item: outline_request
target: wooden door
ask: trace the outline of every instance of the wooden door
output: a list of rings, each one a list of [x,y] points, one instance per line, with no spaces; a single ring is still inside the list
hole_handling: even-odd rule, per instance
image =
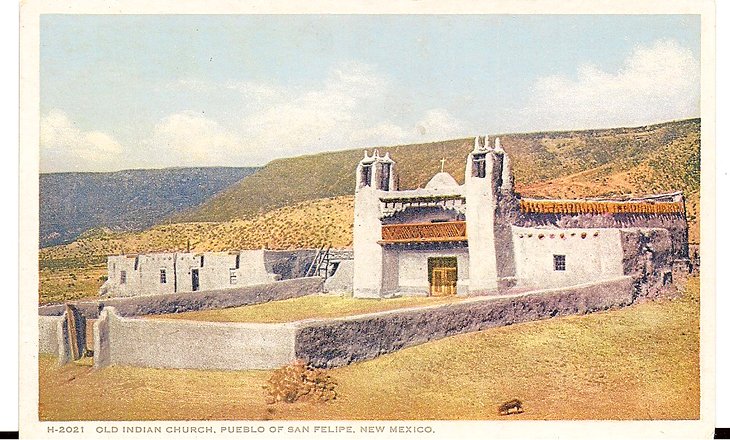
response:
[[[447,296],[456,294],[457,276],[456,258],[451,257],[429,258],[430,278],[430,296]]]

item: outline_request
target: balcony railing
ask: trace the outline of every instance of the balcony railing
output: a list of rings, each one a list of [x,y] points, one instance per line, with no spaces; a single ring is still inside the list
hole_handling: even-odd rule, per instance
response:
[[[520,210],[524,213],[577,214],[587,213],[634,214],[679,214],[684,213],[684,204],[681,202],[646,202],[626,201],[556,200],[520,199]]]
[[[382,239],[381,243],[403,243],[426,242],[443,242],[466,241],[466,222],[462,221],[453,221],[449,222],[399,224],[387,225],[382,226]]]

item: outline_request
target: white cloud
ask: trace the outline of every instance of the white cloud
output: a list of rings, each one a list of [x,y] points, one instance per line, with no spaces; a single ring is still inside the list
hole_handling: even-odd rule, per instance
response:
[[[551,76],[542,78],[535,83],[529,103],[521,112],[525,127],[548,129],[596,128],[639,125],[700,116],[700,64],[691,51],[672,40],[660,40],[650,45],[637,47],[625,61],[621,69],[614,73],[604,71],[592,65],[581,66],[578,70],[578,78],[574,80],[563,76]]]
[[[263,164],[274,158],[298,155],[338,149],[377,145],[436,140],[464,134],[464,124],[452,116],[444,109],[433,109],[412,117],[413,123],[391,120],[388,103],[401,99],[390,81],[368,65],[350,62],[335,66],[319,86],[310,89],[249,82],[223,84],[220,88],[241,94],[241,108],[231,110],[225,113],[236,115],[224,121],[190,112],[174,113],[156,124],[153,135],[142,142],[145,151],[154,151],[154,157],[139,156],[139,166],[204,165],[248,165]]]
[[[40,124],[40,166],[41,172],[67,171],[77,170],[81,171],[92,170],[110,170],[119,169],[120,165],[119,160],[122,153],[122,145],[109,135],[98,131],[82,131],[76,125],[62,110],[54,109],[41,117]]]
[[[116,170],[124,168],[152,168],[176,166],[235,166],[262,165],[275,158],[342,149],[440,140],[469,134],[464,123],[453,116],[446,109],[438,108],[403,113],[403,108],[410,108],[409,98],[383,75],[370,66],[353,61],[335,66],[319,85],[307,88],[266,83],[245,82],[212,83],[188,78],[168,83],[167,88],[191,92],[191,107],[209,108],[214,114],[190,110],[176,111],[157,121],[148,133],[141,134],[138,140],[128,140],[123,152],[122,145],[110,136],[97,131],[83,132],[61,111],[53,110],[42,119],[42,170],[47,171],[90,170]]]
[[[228,152],[242,149],[241,140],[217,123],[201,114],[190,112],[182,112],[168,116],[155,125],[152,136],[142,142],[144,152],[149,153],[139,158],[141,166],[153,167],[178,166],[227,165],[226,158]]]

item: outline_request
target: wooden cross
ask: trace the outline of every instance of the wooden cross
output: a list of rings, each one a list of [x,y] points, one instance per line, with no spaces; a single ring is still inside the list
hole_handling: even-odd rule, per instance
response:
[[[444,171],[445,158],[443,158],[440,160],[441,164],[441,172],[445,172]]]

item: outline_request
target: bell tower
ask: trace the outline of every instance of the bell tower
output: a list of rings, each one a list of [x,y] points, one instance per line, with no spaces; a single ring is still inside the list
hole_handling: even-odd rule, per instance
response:
[[[466,215],[468,244],[469,250],[469,292],[476,293],[497,290],[498,286],[498,279],[494,230],[495,218],[497,205],[495,172],[496,164],[496,153],[489,145],[488,136],[483,137],[476,137],[474,141],[474,147],[467,159],[465,174]]]
[[[356,180],[353,235],[354,271],[353,278],[354,296],[364,298],[381,298],[383,270],[383,251],[381,246],[378,242],[382,239],[381,208],[380,196],[385,192],[394,190],[394,162],[387,153],[381,157],[376,149],[371,157],[366,150],[356,169]]]

